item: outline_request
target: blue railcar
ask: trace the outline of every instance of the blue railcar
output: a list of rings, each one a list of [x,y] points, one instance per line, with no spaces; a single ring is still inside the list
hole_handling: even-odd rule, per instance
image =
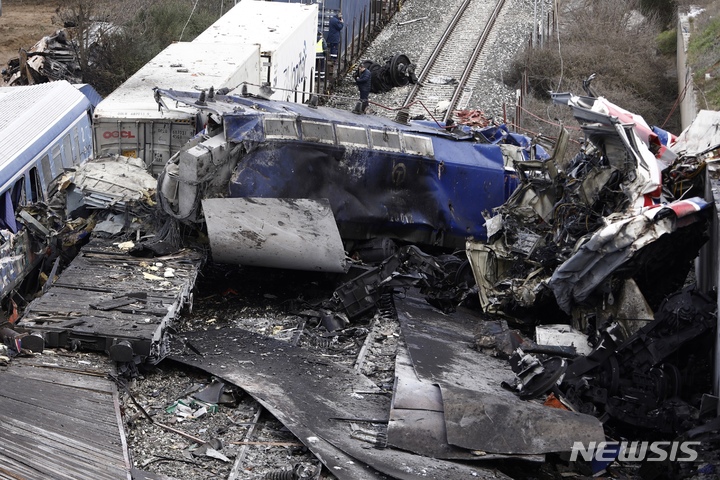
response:
[[[49,201],[54,182],[62,173],[92,156],[91,110],[100,96],[88,86],[83,87],[87,94],[65,81],[59,81],[30,86],[21,86],[0,88],[0,208],[0,300],[16,287],[42,258],[39,252],[45,251],[47,246],[42,243],[50,239],[32,236],[16,217],[20,209],[36,203]]]
[[[467,238],[483,239],[487,236],[483,213],[503,204],[518,184],[512,163],[528,157],[531,147],[518,146],[516,137],[505,135],[509,142],[489,143],[484,136],[413,123],[403,124],[382,117],[358,115],[342,110],[266,100],[252,97],[217,96],[205,107],[221,117],[226,151],[237,152],[227,161],[220,161],[221,149],[217,149],[206,160],[191,157],[179,166],[180,175],[197,165],[197,171],[187,178],[185,192],[221,178],[210,169],[222,163],[233,166],[226,183],[229,187],[215,196],[243,197],[328,199],[342,239],[355,241],[383,237],[421,244],[463,249]],[[160,94],[180,102],[196,104],[198,93],[160,90]],[[203,157],[219,142],[211,140],[196,150]],[[189,205],[199,204],[184,192],[179,201]],[[208,198],[208,191],[198,191],[193,194],[199,198]]]

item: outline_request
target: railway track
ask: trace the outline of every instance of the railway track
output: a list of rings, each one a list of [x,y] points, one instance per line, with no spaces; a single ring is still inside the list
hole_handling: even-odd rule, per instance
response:
[[[451,20],[424,67],[418,76],[419,82],[424,87],[414,84],[403,104],[409,106],[409,116],[426,115],[428,109],[432,113],[436,106],[447,102],[449,106],[443,114],[442,121],[447,122],[457,108],[468,101],[472,93],[470,86],[473,73],[478,68],[478,62],[489,37],[504,5],[505,0],[496,0],[493,6],[488,0],[464,0]],[[484,18],[484,28],[479,29],[477,25],[481,25]]]

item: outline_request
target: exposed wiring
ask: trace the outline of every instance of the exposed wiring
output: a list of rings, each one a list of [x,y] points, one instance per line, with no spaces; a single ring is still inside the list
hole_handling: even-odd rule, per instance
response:
[[[661,126],[663,129],[675,111],[680,102],[684,100],[687,91],[692,81],[692,78],[686,80],[684,87],[682,91],[674,103],[669,113],[664,121]]]

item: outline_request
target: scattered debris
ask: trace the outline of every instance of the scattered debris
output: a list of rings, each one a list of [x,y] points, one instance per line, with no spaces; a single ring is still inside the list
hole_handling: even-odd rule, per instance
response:
[[[84,219],[75,223],[66,222],[64,196],[66,181],[65,172],[86,161],[92,154],[90,115],[93,103],[82,91],[65,81],[59,81],[40,85],[0,88],[0,106],[4,115],[0,132],[0,148],[4,157],[0,178],[0,301],[12,293],[23,293],[23,282],[44,266],[43,274],[48,275],[63,246],[78,242],[84,234]]]
[[[100,239],[92,239],[80,252],[45,295],[31,302],[20,322],[23,327],[42,334],[46,346],[107,352],[112,360],[123,362],[156,364],[169,353],[166,331],[170,327],[184,305],[192,301],[191,293],[202,262],[202,254],[190,251],[179,251],[175,255],[155,258],[164,265],[171,266],[177,274],[169,279],[147,273],[152,267],[146,259],[135,257]]]
[[[352,370],[318,358],[310,351],[240,329],[228,329],[190,333],[183,335],[203,354],[203,358],[180,348],[172,358],[183,363],[201,368],[238,386],[251,395],[297,436],[338,479],[363,479],[378,478],[373,469],[395,478],[411,480],[420,475],[429,478],[443,479],[466,478],[506,478],[494,470],[415,455],[401,450],[377,448],[368,451],[366,441],[352,436],[352,423],[358,423],[364,419],[375,419],[369,423],[387,422],[390,409],[389,399],[381,395],[376,385],[364,376]],[[355,418],[356,422],[345,422],[349,418]]]
[[[473,127],[486,127],[491,125],[491,119],[488,119],[484,112],[480,110],[460,110],[455,113],[458,119],[457,123],[461,125],[465,125]]]
[[[516,361],[522,364],[515,387],[519,395],[535,399],[551,391],[566,405],[571,405],[573,410],[602,417],[608,416],[618,421],[655,432],[680,434],[695,426],[699,418],[697,398],[711,387],[712,346],[715,337],[706,335],[716,329],[717,307],[714,301],[690,287],[666,297],[653,320],[622,342],[618,336],[619,327],[615,322],[602,330],[591,353],[565,362],[555,358],[541,360],[518,350]]]
[[[10,60],[6,68],[2,69],[2,78],[7,86],[31,85],[60,80],[66,80],[70,83],[78,84],[82,82],[82,74],[75,47],[68,38],[65,30],[58,30],[55,34],[44,37],[29,50],[20,49],[19,57]]]
[[[75,162],[48,156],[25,185],[2,184],[2,285],[10,290],[24,253],[47,248],[42,295],[30,302],[20,320],[13,301],[9,323],[0,328],[0,363],[4,366],[0,405],[5,437],[1,474],[66,478],[161,478],[133,467],[126,454],[116,386],[99,381],[108,373],[124,391],[126,423],[136,436],[147,434],[140,424],[183,440],[171,446],[176,455],[154,453],[136,467],[163,461],[225,466],[233,480],[248,470],[249,447],[307,449],[303,461],[284,456],[284,468],[264,473],[265,479],[320,479],[324,469],[340,480],[505,478],[504,463],[542,464],[574,447],[630,434],[698,437],[717,428],[717,398],[710,395],[717,316],[717,303],[692,286],[680,289],[706,237],[710,204],[701,198],[706,186],[699,174],[714,167],[719,143],[697,133],[717,121],[714,115],[700,115],[695,126],[677,138],[600,97],[554,94],[554,101],[571,107],[586,136],[579,154],[568,155],[568,133],[563,130],[551,156],[538,142],[495,124],[480,110],[458,111],[458,124],[400,123],[320,107],[282,103],[246,93],[230,97],[212,89],[196,93],[155,88],[155,100],[169,113],[165,98],[206,115],[207,127],[167,162],[166,154],[143,160],[119,155]],[[311,286],[291,300],[263,290],[258,298],[284,312],[238,318],[207,317],[194,332],[175,331],[183,305],[192,306],[193,290],[207,247],[180,250],[180,229],[187,227],[211,248],[215,262],[242,265],[242,274],[253,278],[255,266],[332,273],[330,294],[317,301],[305,297]],[[146,398],[135,398],[126,380],[83,359],[71,368],[41,362],[47,349],[106,353],[127,378],[168,358],[212,375],[210,382],[194,382],[179,395],[158,391]],[[5,73],[14,85],[73,77],[76,62],[60,32],[25,53]],[[399,53],[378,64],[365,60],[376,93],[418,82],[408,57]],[[256,427],[267,411],[297,438],[268,440]],[[220,281],[214,296],[245,311],[248,291]],[[60,246],[75,249],[90,239],[61,273]],[[226,427],[204,428],[215,417],[244,432],[227,442]],[[240,388],[256,402],[247,412],[223,410],[237,407]],[[20,193],[37,194],[40,187],[45,196],[19,206]],[[135,137],[109,125],[107,140]],[[48,454],[26,461],[25,445]],[[102,469],[92,468],[76,450],[90,453]],[[157,183],[146,168],[164,168]],[[27,364],[9,363],[16,356],[30,357]],[[457,83],[453,78],[435,78],[429,83]],[[478,298],[482,313],[466,306]]]

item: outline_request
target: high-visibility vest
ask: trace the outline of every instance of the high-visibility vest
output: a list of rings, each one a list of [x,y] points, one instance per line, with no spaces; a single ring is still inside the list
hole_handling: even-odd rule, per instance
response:
[[[316,54],[323,54],[324,52],[324,40],[322,37],[317,41],[316,46]]]

